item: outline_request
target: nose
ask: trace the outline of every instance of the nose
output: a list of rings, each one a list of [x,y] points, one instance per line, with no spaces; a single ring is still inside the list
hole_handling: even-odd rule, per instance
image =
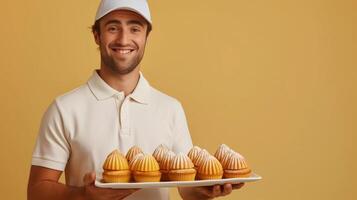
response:
[[[125,46],[129,44],[129,36],[130,38],[128,31],[127,31],[124,29],[122,29],[122,30],[118,32],[117,40],[117,44],[118,43],[123,46]]]

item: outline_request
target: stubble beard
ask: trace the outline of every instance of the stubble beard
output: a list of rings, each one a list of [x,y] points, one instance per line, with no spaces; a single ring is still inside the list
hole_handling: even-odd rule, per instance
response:
[[[136,69],[143,58],[144,52],[143,50],[142,54],[137,55],[128,63],[126,67],[121,65],[118,61],[117,63],[116,60],[112,57],[108,55],[103,53],[105,51],[105,47],[103,46],[100,47],[101,59],[104,65],[108,67],[114,74],[125,75],[130,73]]]

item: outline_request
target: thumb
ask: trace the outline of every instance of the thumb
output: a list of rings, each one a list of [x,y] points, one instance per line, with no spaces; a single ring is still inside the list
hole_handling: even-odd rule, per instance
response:
[[[93,185],[95,181],[96,177],[96,176],[95,172],[88,172],[90,173],[86,173],[83,178],[84,185],[86,186]]]

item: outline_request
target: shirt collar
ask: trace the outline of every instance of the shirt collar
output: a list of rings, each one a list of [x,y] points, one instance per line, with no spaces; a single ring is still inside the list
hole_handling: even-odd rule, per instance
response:
[[[96,70],[94,70],[94,71],[87,83],[90,89],[94,95],[98,100],[103,100],[116,96],[120,95],[123,96],[125,92],[115,90],[115,89],[108,85],[98,74]],[[129,95],[128,96],[134,100],[138,102],[144,104],[149,104],[150,88],[151,88],[149,84],[140,71],[140,73],[139,80],[133,92]]]

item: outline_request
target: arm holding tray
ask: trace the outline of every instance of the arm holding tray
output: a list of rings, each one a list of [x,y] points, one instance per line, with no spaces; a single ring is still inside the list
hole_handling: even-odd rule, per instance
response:
[[[178,189],[179,193],[183,200],[201,200],[212,199],[218,197],[229,195],[232,191],[233,190],[241,188],[244,184],[245,183],[233,184],[229,184],[227,183],[223,185],[206,186],[200,187],[178,187]]]
[[[60,200],[64,199],[73,200],[82,200],[99,199],[103,200],[118,199],[123,199],[139,189],[122,189],[118,190],[105,188],[99,188],[94,186],[95,176],[94,172],[86,174],[83,179],[85,184],[83,187],[76,187],[68,186],[64,184],[58,182],[59,179],[62,173],[62,171],[55,170],[43,167],[33,165],[31,168],[27,195],[28,199],[31,200],[35,199],[38,200],[45,200],[49,199],[54,200]]]

